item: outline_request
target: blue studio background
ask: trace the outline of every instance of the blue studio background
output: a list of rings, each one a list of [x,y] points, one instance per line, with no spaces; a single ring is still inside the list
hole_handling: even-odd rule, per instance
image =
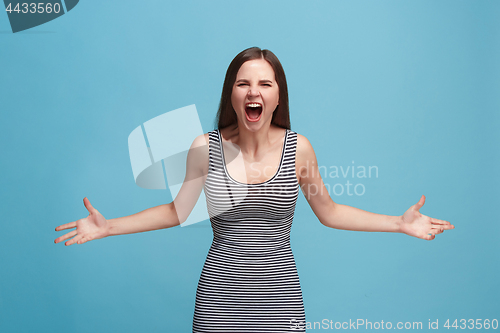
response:
[[[162,113],[195,103],[205,132],[212,130],[225,72],[233,56],[250,45],[271,49],[283,63],[288,80],[292,129],[310,139],[320,164],[328,169],[376,165],[379,173],[368,178],[323,174],[334,201],[378,213],[400,215],[425,193],[427,200],[420,212],[433,217],[450,221],[457,227],[429,242],[401,234],[352,232],[330,229],[320,224],[301,193],[297,204],[291,239],[303,290],[307,321],[314,323],[325,319],[340,322],[362,319],[374,322],[422,322],[425,331],[429,321],[439,320],[439,331],[447,319],[500,319],[498,216],[499,184],[500,1],[490,1],[100,1],[83,0],[69,13],[53,21],[13,35],[6,13],[0,13],[1,200],[0,267],[0,332],[190,332],[197,282],[213,235],[208,221],[189,226],[102,239],[68,247],[52,242],[67,231],[55,232],[54,227],[87,216],[82,200],[86,196],[107,219],[127,215],[173,200],[168,191],[142,189],[134,183],[127,146],[128,135],[136,127]],[[346,182],[359,185],[357,194],[347,195]]]

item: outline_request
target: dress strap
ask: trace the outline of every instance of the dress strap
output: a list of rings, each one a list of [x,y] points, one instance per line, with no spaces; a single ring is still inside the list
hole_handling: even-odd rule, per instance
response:
[[[290,181],[296,182],[298,185],[296,174],[295,162],[296,158],[297,137],[297,133],[291,130],[288,130],[287,141],[283,160],[282,171],[283,177],[287,178]]]

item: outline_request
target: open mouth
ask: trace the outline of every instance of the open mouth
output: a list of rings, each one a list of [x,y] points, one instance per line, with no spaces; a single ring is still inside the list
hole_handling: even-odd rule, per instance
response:
[[[245,106],[245,110],[246,116],[249,121],[257,121],[260,119],[262,112],[262,104],[253,102],[254,103],[247,103]]]

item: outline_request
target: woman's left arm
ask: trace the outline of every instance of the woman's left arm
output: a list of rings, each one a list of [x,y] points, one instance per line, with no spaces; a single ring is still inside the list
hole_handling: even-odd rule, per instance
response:
[[[402,216],[391,216],[373,213],[349,206],[335,203],[331,198],[325,187],[318,169],[318,163],[312,146],[305,136],[297,134],[296,168],[299,184],[306,199],[321,223],[328,227],[346,230],[380,232],[399,232],[422,239],[430,240],[434,239],[435,235],[455,227],[449,222],[428,217],[419,212],[425,201],[425,196],[421,197],[418,203],[412,206]]]

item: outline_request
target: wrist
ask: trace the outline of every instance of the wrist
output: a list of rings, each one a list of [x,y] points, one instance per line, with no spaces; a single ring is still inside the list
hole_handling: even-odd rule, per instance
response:
[[[394,231],[400,233],[404,233],[403,227],[403,216],[396,216],[395,219],[395,227],[396,231]]]
[[[119,234],[116,227],[116,219],[109,219],[111,220],[107,220],[106,227],[103,233],[103,238]]]

